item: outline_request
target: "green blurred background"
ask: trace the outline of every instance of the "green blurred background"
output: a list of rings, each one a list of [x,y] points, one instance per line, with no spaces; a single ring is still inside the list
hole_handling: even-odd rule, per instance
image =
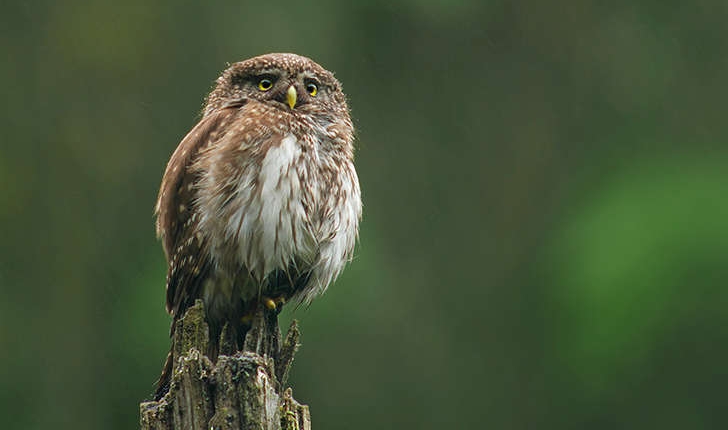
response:
[[[429,0],[305,3],[132,1],[18,1],[2,6],[0,41],[2,93],[0,172],[0,420],[7,429],[136,429],[139,403],[149,396],[167,350],[169,319],[164,310],[164,259],[153,231],[152,207],[167,158],[195,121],[206,92],[225,64],[270,51],[290,51],[309,56],[336,73],[349,97],[358,132],[358,166],[366,207],[356,259],[333,287],[309,308],[283,314],[301,320],[303,339],[291,378],[296,398],[311,406],[314,429],[514,429],[557,428],[712,429],[725,427],[728,345],[728,120],[728,4],[724,1],[537,1]]]

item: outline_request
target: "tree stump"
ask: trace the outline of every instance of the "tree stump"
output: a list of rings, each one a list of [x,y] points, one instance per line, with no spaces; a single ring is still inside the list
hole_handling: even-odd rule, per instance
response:
[[[289,370],[298,346],[299,332],[296,321],[292,322],[284,341],[280,343],[281,336],[277,321],[277,315],[262,308],[256,312],[250,329],[246,335],[243,350],[236,352],[227,329],[223,329],[220,342],[220,354],[216,363],[212,363],[201,351],[207,350],[209,332],[202,303],[199,299],[177,323],[172,341],[173,370],[170,388],[167,394],[158,401],[148,401],[140,404],[140,420],[142,430],[202,429],[311,430],[309,407],[293,400],[291,388],[285,388]]]

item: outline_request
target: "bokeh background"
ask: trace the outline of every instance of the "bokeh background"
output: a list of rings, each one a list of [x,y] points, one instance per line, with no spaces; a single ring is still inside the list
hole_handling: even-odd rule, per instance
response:
[[[150,395],[168,347],[168,318],[164,310],[164,259],[154,235],[152,210],[163,169],[173,149],[196,121],[204,96],[225,64],[266,52],[291,51],[310,56],[337,74],[348,95],[358,130],[358,166],[366,207],[356,259],[334,286],[310,307],[282,316],[301,320],[303,336],[291,378],[296,398],[310,405],[315,429],[571,428],[716,429],[727,425],[725,388],[728,384],[728,84],[728,4],[724,1],[518,1],[453,0],[274,2],[76,1],[5,2],[0,22],[0,420],[7,429],[130,429],[138,426],[138,403]]]

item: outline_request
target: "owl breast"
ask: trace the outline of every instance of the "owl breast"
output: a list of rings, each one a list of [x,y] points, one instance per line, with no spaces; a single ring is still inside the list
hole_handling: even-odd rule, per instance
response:
[[[236,254],[239,262],[243,264],[256,279],[260,280],[274,270],[287,267],[293,263],[311,265],[316,255],[316,216],[311,209],[316,207],[319,189],[310,186],[308,161],[304,157],[301,145],[293,134],[288,134],[276,145],[271,146],[263,158],[258,175],[254,181],[257,193],[246,193],[251,184],[247,180],[239,185],[238,195],[248,195],[247,202],[239,201],[230,215],[225,234],[225,238],[232,238],[237,244]]]
[[[358,219],[361,211],[358,181],[351,161],[319,149],[322,143],[309,135],[299,138],[291,132],[281,136],[273,135],[263,143],[251,146],[236,156],[228,154],[217,159],[213,156],[199,183],[197,209],[201,215],[200,230],[209,233],[210,252],[215,265],[238,285],[249,285],[250,293],[265,290],[268,277],[276,271],[306,273],[306,281],[296,293],[302,299],[309,300],[322,292],[339,273],[351,255],[356,240]]]

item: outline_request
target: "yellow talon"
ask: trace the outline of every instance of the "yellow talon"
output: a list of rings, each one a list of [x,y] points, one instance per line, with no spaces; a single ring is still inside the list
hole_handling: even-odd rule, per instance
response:
[[[273,299],[269,298],[265,297],[267,298],[263,298],[263,303],[267,309],[268,308],[270,310],[275,310],[277,307],[276,303]]]
[[[264,297],[262,298],[262,302],[267,309],[272,310],[276,310],[281,308],[285,303],[286,299],[282,294],[281,296],[274,298]]]

